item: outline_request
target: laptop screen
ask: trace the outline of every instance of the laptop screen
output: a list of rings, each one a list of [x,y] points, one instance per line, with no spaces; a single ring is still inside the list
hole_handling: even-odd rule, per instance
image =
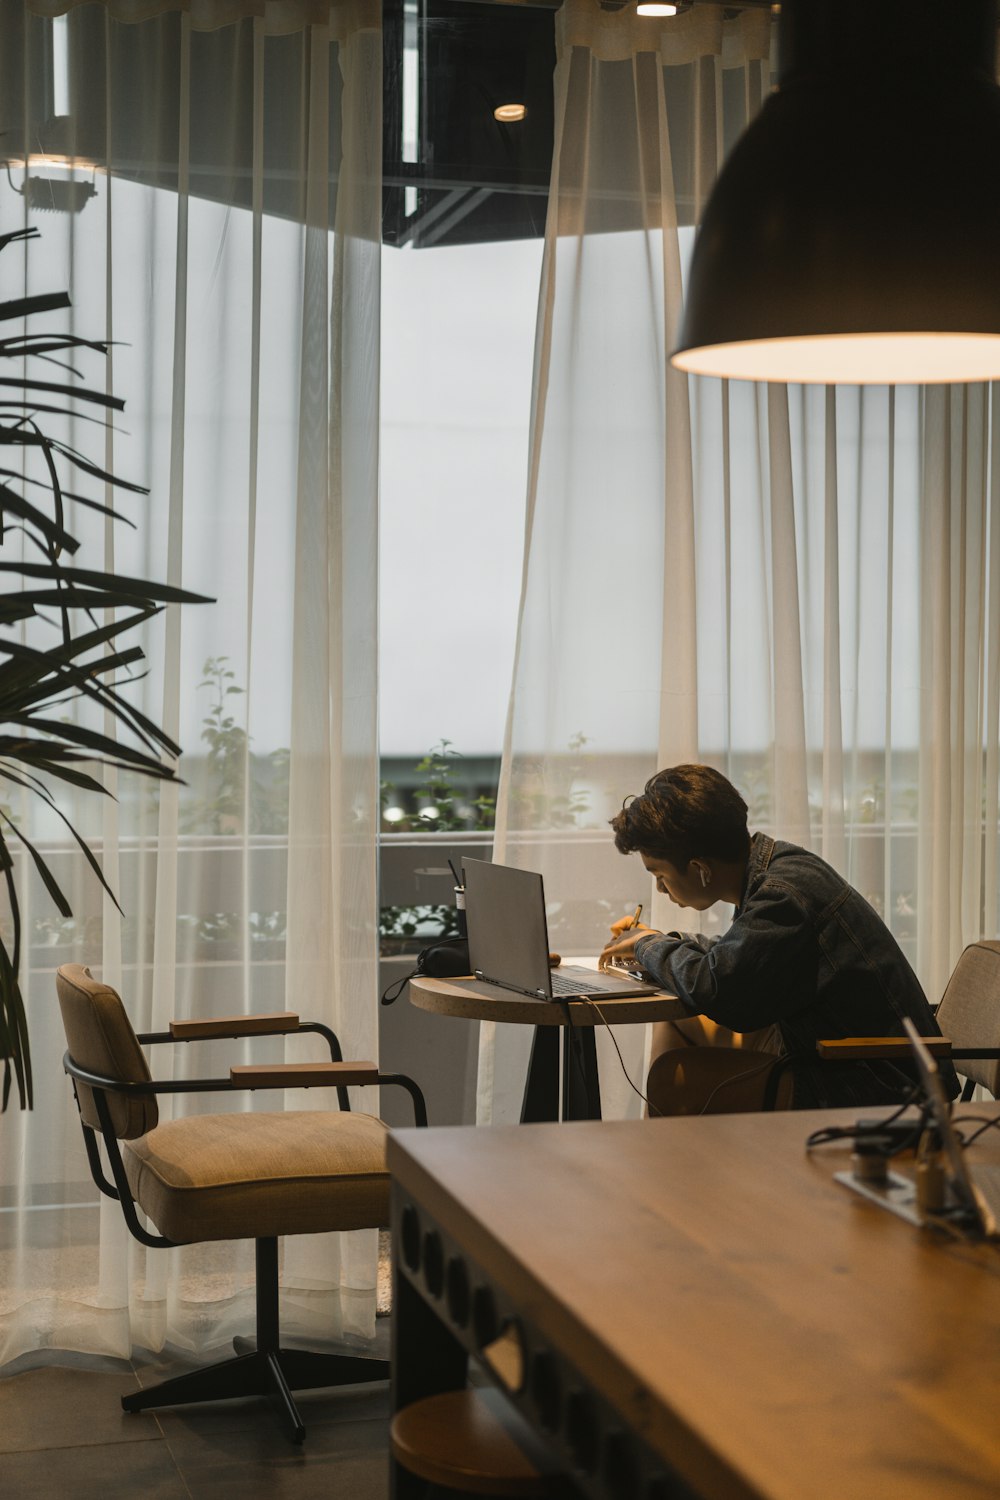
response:
[[[471,967],[473,972],[522,990],[547,996],[551,995],[547,929],[542,876],[538,873],[467,858],[464,864],[466,913]]]

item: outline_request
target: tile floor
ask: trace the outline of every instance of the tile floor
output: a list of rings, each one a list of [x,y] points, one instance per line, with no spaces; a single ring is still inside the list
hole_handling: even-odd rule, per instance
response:
[[[158,1381],[191,1366],[153,1354],[128,1361],[51,1352],[10,1364],[0,1380],[0,1496],[8,1500],[242,1500],[388,1500],[388,1383],[301,1394],[297,1399],[308,1432],[302,1448],[291,1444],[265,1399],[125,1415],[119,1399],[127,1390]],[[389,1320],[380,1318],[378,1344],[388,1341]]]

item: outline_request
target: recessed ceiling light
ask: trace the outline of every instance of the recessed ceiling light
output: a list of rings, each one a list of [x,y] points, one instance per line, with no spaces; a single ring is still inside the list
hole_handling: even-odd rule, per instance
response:
[[[670,3],[662,3],[662,0],[641,0],[636,7],[636,14],[653,17],[672,17],[680,13],[681,5]]]
[[[526,115],[526,105],[519,103],[509,103],[501,105],[494,109],[494,117],[497,121],[506,123],[523,121]]]

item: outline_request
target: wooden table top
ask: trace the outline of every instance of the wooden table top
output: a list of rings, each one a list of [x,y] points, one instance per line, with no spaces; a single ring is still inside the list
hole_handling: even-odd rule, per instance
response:
[[[566,1002],[540,1000],[479,981],[474,978],[435,978],[420,976],[409,980],[411,1003],[422,1010],[465,1019],[548,1026],[567,1025]],[[608,1024],[631,1024],[690,1018],[691,1012],[677,997],[664,993],[595,998]],[[586,1001],[569,1001],[572,1026],[588,1027],[604,1024],[594,1007]],[[576,964],[586,960],[572,959]]]
[[[711,1500],[981,1500],[1000,1494],[1000,1246],[958,1242],[941,1232],[915,1228],[831,1181],[849,1162],[849,1146],[826,1146],[807,1155],[803,1141],[821,1123],[853,1120],[854,1110],[404,1132],[389,1138],[389,1168],[406,1193],[426,1209],[656,1452]],[[1000,1160],[1000,1130],[971,1147],[970,1161]],[[964,1112],[1000,1114],[1000,1106],[968,1106]]]

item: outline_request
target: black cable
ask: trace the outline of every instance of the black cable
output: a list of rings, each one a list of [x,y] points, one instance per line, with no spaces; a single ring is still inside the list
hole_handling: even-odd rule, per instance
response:
[[[1000,1117],[992,1118],[968,1115],[959,1118],[958,1125],[962,1126],[968,1123],[978,1123],[980,1128],[967,1137],[963,1135],[960,1130],[956,1128],[956,1134],[961,1142],[964,1150],[966,1149],[988,1130],[1000,1128]]]
[[[876,1137],[897,1121],[917,1100],[922,1090],[918,1084],[890,1116],[876,1124],[859,1129],[855,1127],[826,1127],[809,1135],[805,1149],[834,1140]],[[665,1117],[634,1082],[628,1072],[620,1049],[611,1026],[600,1007],[592,996],[579,996],[596,1011],[614,1046],[624,1078],[633,1091],[645,1104],[651,1115]],[[775,1054],[767,1054],[760,1064],[722,1081],[713,1089],[698,1113],[703,1115],[717,1094],[727,1086],[758,1074],[775,1062]],[[984,1121],[981,1127],[965,1144],[970,1144],[987,1128],[1000,1127],[1000,1118]],[[925,1120],[922,1115],[914,1124],[912,1135],[914,1145],[924,1129]],[[567,1024],[573,1029],[572,1016],[568,1000],[560,1000],[566,1007]],[[895,1145],[892,1154],[909,1148],[910,1141]],[[578,1071],[585,1088],[582,1065],[577,1058]],[[570,1051],[576,1056],[576,1050],[571,1043]],[[984,1117],[964,1117],[979,1120]]]
[[[907,1110],[918,1101],[922,1091],[922,1085],[915,1085],[910,1093],[894,1112],[885,1119],[863,1127],[853,1126],[844,1127],[828,1126],[813,1132],[806,1140],[806,1151],[816,1146],[845,1139],[874,1138],[895,1124]],[[925,1115],[921,1114],[920,1121],[913,1122],[913,1144],[917,1141],[925,1126]],[[891,1154],[909,1148],[909,1142],[895,1146]]]
[[[571,1066],[575,1065],[577,1074],[585,1098],[587,1094],[587,1081],[582,1061],[574,1044],[574,1026],[569,997],[554,997],[565,1009],[566,1024],[570,1033],[568,1040],[568,1048],[571,1060]],[[587,999],[586,995],[574,998]]]
[[[623,1074],[629,1086],[646,1105],[648,1110],[653,1114],[659,1117],[663,1117],[662,1112],[652,1105],[648,1098],[633,1081],[627,1071],[621,1051],[611,1027],[603,1013],[592,996],[583,996],[587,1003],[593,1006],[606,1030],[615,1048]]]
[[[610,1025],[600,1008],[591,996],[583,997],[597,1012],[611,1039],[616,1051],[623,1074],[629,1086],[646,1105],[651,1114],[661,1118],[666,1117],[634,1083],[627,1071],[621,1051]],[[773,1064],[776,1059],[774,1054],[767,1054],[764,1062],[720,1082],[711,1092],[698,1113],[703,1115],[719,1091],[727,1085],[758,1074]],[[687,1046],[696,1045],[684,1038]]]
[[[704,1115],[715,1097],[720,1091],[730,1085],[754,1076],[764,1071],[775,1063],[776,1057],[774,1053],[766,1055],[763,1062],[754,1067],[722,1080],[710,1093],[698,1112],[699,1115]]]

